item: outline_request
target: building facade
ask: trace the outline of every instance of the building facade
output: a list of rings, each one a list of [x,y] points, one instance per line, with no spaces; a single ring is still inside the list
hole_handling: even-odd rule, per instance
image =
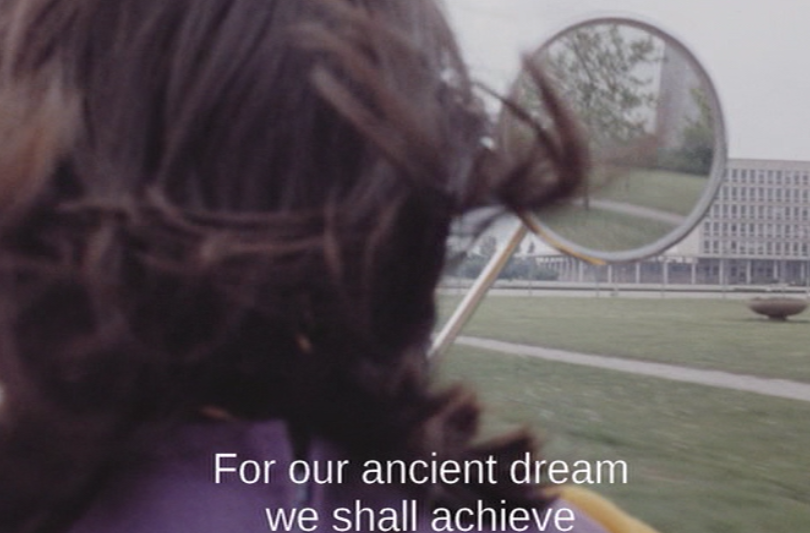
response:
[[[810,162],[744,159],[733,159],[728,161],[723,184],[705,218],[683,242],[661,256],[635,264],[592,267],[558,255],[538,259],[546,266],[557,269],[562,281],[600,281],[622,283],[673,283],[747,285],[810,285]]]
[[[737,159],[728,162],[724,183],[712,207],[700,227],[700,258],[707,267],[730,284],[759,284],[778,283],[794,285],[807,285],[810,256],[810,162]]]

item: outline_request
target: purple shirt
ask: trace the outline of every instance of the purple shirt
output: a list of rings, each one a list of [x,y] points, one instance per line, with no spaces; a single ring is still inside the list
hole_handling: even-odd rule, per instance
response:
[[[314,483],[297,484],[291,481],[288,472],[294,458],[286,427],[281,421],[267,422],[209,422],[187,425],[153,447],[143,458],[117,472],[87,512],[69,529],[69,533],[261,533],[273,531],[332,532],[376,531],[433,532],[430,511],[425,504],[389,485],[369,485],[349,480],[324,484]],[[564,502],[557,502],[547,511],[539,511],[541,519],[552,513],[542,530],[533,520],[518,518],[514,531],[561,533],[606,533],[585,515]],[[316,441],[311,444],[307,463],[336,466],[341,457],[330,443]],[[302,520],[283,525],[282,509],[287,519],[294,508]],[[569,508],[574,520],[563,520],[558,529],[554,523],[554,512],[566,517]],[[270,525],[270,519],[277,520],[275,530]],[[465,531],[493,531],[474,528]]]

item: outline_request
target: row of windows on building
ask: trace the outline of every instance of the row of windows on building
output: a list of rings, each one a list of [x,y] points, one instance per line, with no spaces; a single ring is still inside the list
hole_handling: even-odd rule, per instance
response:
[[[752,185],[770,185],[779,186],[802,185],[806,186],[810,185],[810,172],[806,171],[792,170],[739,169],[735,168],[731,168],[726,170],[725,174],[726,182],[738,183]]]
[[[771,257],[788,258],[803,258],[807,257],[809,247],[807,242],[749,241],[732,241],[724,240],[711,239],[703,241],[703,253],[707,254],[727,256],[726,255]]]
[[[726,257],[805,259],[810,251],[810,165],[804,164],[798,168],[789,169],[747,168],[726,168],[725,182],[701,227],[700,249],[703,254]],[[756,162],[738,161],[739,165],[762,166]]]
[[[712,207],[707,218],[727,220],[736,218],[743,219],[770,220],[783,220],[793,222],[810,222],[810,205],[804,205],[788,206],[737,204],[727,204],[715,203]]]
[[[703,223],[703,233],[704,237],[743,237],[793,239],[806,239],[810,238],[810,227],[792,224],[741,222],[724,222],[708,221]]]
[[[758,187],[727,185],[721,188],[718,194],[718,201],[734,201],[767,202],[802,203],[807,203],[810,198],[810,189],[804,188],[776,188],[757,186]]]

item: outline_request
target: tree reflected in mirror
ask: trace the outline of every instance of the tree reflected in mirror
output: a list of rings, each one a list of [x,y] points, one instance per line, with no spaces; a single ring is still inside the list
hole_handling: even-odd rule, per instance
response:
[[[563,32],[530,57],[564,99],[581,126],[592,155],[592,170],[579,195],[572,201],[537,215],[537,230],[553,245],[581,256],[618,261],[656,253],[678,241],[699,220],[718,184],[719,174],[711,180],[718,147],[725,147],[715,92],[702,68],[681,44],[662,33],[638,22],[610,19],[581,24]],[[541,91],[525,72],[516,81],[512,96],[541,125],[545,123],[547,114]],[[504,111],[501,127],[506,140],[516,151],[532,144],[532,128]]]

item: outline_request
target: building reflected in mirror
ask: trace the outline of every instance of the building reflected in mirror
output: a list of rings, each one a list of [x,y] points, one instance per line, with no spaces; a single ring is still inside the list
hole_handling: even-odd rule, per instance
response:
[[[714,138],[712,118],[707,95],[703,85],[689,59],[672,47],[665,44],[661,72],[657,106],[656,134],[659,140],[660,166],[668,167],[674,170],[700,175],[709,175],[712,162]]]

